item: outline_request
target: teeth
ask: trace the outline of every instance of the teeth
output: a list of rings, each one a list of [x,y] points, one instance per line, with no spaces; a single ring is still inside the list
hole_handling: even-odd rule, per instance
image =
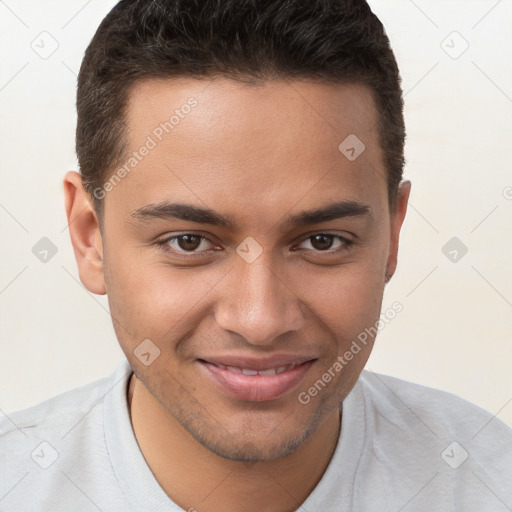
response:
[[[260,375],[273,375],[283,373],[283,372],[292,370],[296,366],[296,362],[291,364],[265,370],[258,371],[249,369],[243,369],[238,367],[228,366],[218,363],[216,363],[216,366],[222,369],[231,371],[235,373],[242,374],[249,376]]]
[[[267,369],[269,370],[264,370],[257,372],[261,375],[275,375],[276,373],[276,369]]]

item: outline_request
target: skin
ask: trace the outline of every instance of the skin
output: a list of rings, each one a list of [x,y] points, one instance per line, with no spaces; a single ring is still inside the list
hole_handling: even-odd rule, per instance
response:
[[[215,511],[295,511],[319,482],[333,454],[340,432],[339,405],[355,384],[369,356],[374,340],[370,341],[307,406],[298,401],[298,392],[307,391],[366,328],[375,325],[380,315],[386,273],[390,276],[395,272],[400,231],[406,212],[411,182],[401,182],[394,209],[389,208],[383,153],[378,143],[377,114],[370,91],[362,85],[324,85],[303,81],[278,80],[255,86],[220,77],[208,82],[184,78],[172,80],[148,80],[132,89],[127,118],[129,152],[137,150],[160,123],[193,96],[198,103],[104,199],[104,230],[100,232],[98,218],[78,173],[69,171],[64,180],[67,217],[81,281],[92,293],[107,294],[117,338],[134,371],[128,391],[131,418],[138,444],[151,470],[166,493],[184,510]],[[266,356],[280,352],[313,354],[317,359],[297,388],[272,401],[247,401],[229,397],[202,372],[196,359],[219,354]],[[207,207],[235,220],[232,228],[170,218],[137,220],[130,214],[136,209],[165,200]],[[347,199],[369,206],[369,213],[296,227],[283,223],[289,215]],[[350,134],[356,134],[367,148],[355,161],[349,161],[337,147]],[[146,367],[133,353],[143,339],[149,339],[160,349],[160,356]],[[252,264],[241,258],[235,249],[250,235],[264,250]],[[208,238],[192,247],[175,240],[166,244],[175,253],[165,251],[156,243],[176,234],[196,233]],[[326,232],[331,236],[323,246],[310,237]],[[354,241],[346,246],[336,235]]]

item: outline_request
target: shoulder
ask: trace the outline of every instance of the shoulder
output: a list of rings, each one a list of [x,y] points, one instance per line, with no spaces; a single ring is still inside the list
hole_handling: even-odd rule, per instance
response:
[[[464,489],[465,495],[484,501],[490,487],[498,494],[512,501],[512,429],[496,416],[476,405],[451,393],[365,370],[360,377],[355,395],[359,398],[365,419],[367,447],[382,467],[402,468],[397,472],[402,480],[418,474],[425,478],[427,472],[439,475],[437,486],[442,482],[452,482],[447,487]]]
[[[95,492],[100,492],[104,485],[116,500],[121,499],[112,470],[105,439],[105,423],[106,403],[122,406],[126,396],[126,386],[131,370],[127,361],[123,360],[111,375],[67,391],[31,407],[5,414],[0,419],[0,496],[6,497],[5,506],[11,510],[54,510],[57,505],[59,510],[84,509],[89,506],[84,494],[78,488],[83,485]]]
[[[12,439],[18,439],[20,434],[27,433],[34,433],[38,431],[49,432],[57,430],[62,433],[66,427],[70,427],[74,418],[84,418],[94,408],[99,404],[116,383],[125,378],[130,369],[127,360],[122,360],[112,374],[84,385],[75,388],[50,398],[40,403],[24,409],[4,414],[0,419],[0,440]],[[3,449],[7,446],[4,442],[0,442]]]
[[[381,499],[385,495],[394,505],[412,500],[411,490],[427,489],[414,495],[414,505],[428,511],[434,499],[445,506],[456,502],[460,510],[501,511],[504,503],[512,503],[512,429],[493,414],[451,393],[365,370],[343,404],[343,417],[347,411],[346,425],[352,441],[359,435],[362,439],[359,464],[358,484],[366,495]],[[439,510],[452,510],[440,506]]]
[[[439,436],[450,435],[473,438],[486,429],[512,439],[512,429],[494,415],[482,408],[458,396],[448,392],[385,375],[364,370],[358,382],[367,406],[372,408],[376,413],[398,422],[403,426],[423,424],[426,429],[430,429]]]

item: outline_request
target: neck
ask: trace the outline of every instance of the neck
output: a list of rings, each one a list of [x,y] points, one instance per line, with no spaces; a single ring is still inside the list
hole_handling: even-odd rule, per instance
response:
[[[319,482],[331,459],[339,439],[340,417],[338,409],[291,455],[278,460],[247,463],[225,459],[211,452],[199,443],[169,414],[159,404],[140,381],[132,374],[128,391],[128,401],[131,419],[137,441],[146,461],[157,481],[169,497],[179,506],[185,510],[194,512],[196,508],[202,512],[228,512],[272,510],[278,512],[291,512],[297,510]]]

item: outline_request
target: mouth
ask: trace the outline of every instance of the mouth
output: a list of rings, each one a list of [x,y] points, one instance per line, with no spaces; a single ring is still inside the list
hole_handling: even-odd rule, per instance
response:
[[[238,365],[230,364],[224,364],[218,361],[214,362],[201,359],[196,360],[208,378],[214,382],[218,389],[229,396],[241,400],[260,402],[264,401],[275,400],[290,392],[298,386],[317,359],[299,360],[286,364],[278,364],[270,362],[262,363],[247,363]]]

